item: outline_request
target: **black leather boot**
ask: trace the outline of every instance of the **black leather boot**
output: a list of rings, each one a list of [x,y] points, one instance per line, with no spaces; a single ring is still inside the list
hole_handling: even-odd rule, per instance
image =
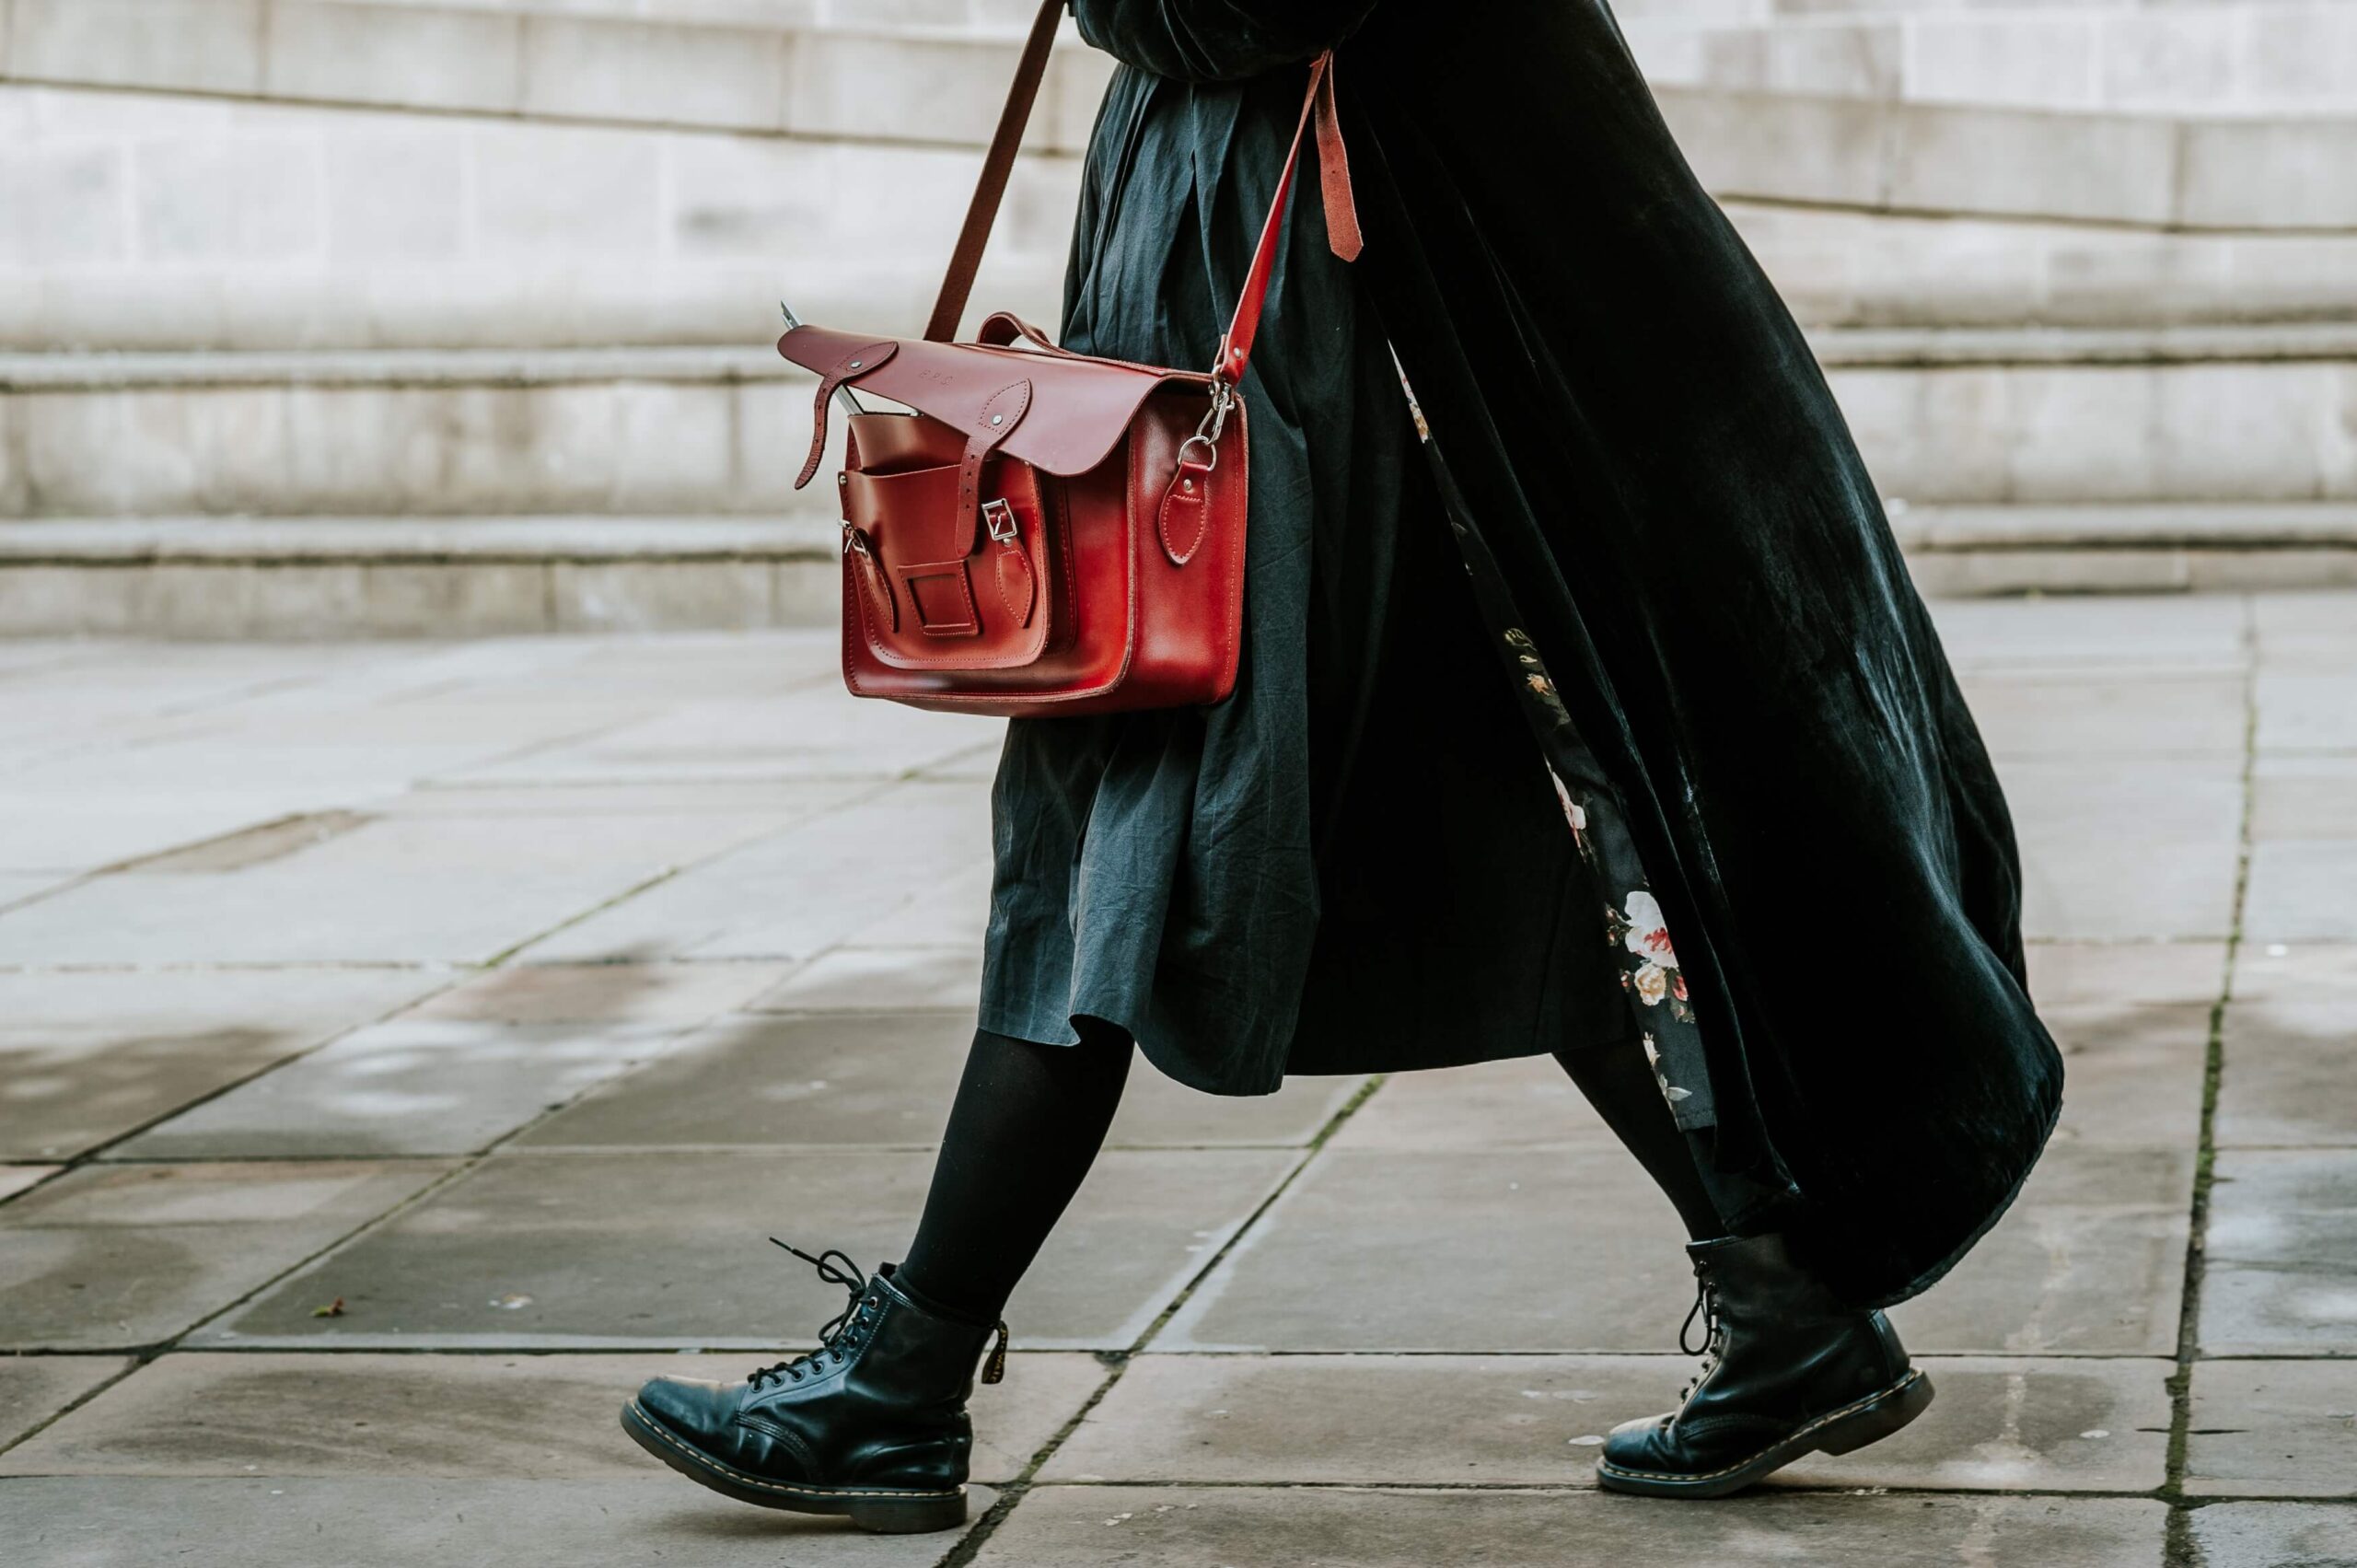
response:
[[[966,1405],[986,1342],[998,1339],[981,1381],[994,1384],[1004,1376],[1005,1324],[989,1328],[946,1319],[922,1307],[893,1282],[890,1263],[868,1278],[840,1251],[813,1257],[787,1247],[852,1294],[846,1310],[822,1329],[820,1349],[729,1383],[670,1377],[650,1379],[621,1412],[624,1431],[663,1463],[707,1487],[757,1506],[846,1516],[859,1528],[884,1534],[951,1529],[965,1522],[971,1429]]]
[[[1608,1436],[1597,1468],[1599,1483],[1609,1491],[1711,1499],[1738,1491],[1810,1452],[1847,1453],[1896,1433],[1926,1409],[1934,1393],[1926,1375],[1910,1367],[1907,1354],[1883,1312],[1849,1309],[1791,1260],[1781,1236],[1715,1240],[1689,1247],[1700,1284],[1695,1311],[1706,1324],[1705,1364],[1677,1411],[1618,1425]]]

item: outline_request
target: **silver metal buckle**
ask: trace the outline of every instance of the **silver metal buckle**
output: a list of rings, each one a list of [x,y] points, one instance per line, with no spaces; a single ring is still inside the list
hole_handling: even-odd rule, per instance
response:
[[[994,498],[982,504],[981,514],[990,537],[994,542],[1010,543],[1019,538],[1019,524],[1011,505],[1003,498]]]

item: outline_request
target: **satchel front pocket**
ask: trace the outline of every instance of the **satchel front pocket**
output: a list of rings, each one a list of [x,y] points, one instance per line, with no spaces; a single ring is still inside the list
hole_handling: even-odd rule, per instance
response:
[[[1027,465],[1000,458],[984,465],[980,506],[970,513],[959,508],[960,470],[955,463],[891,473],[846,472],[842,479],[847,572],[855,581],[869,644],[885,661],[906,667],[1009,668],[1030,663],[1044,648],[1050,623],[1048,574],[1051,556],[1037,480]]]

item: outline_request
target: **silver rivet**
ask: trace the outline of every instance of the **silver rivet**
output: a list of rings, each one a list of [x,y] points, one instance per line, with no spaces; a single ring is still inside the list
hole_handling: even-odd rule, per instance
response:
[[[864,361],[855,359],[849,362],[848,368],[855,370],[863,368]]]
[[[1004,416],[999,414],[993,414],[991,418],[990,422],[992,425],[996,426],[1002,424],[1004,421]]]
[[[1183,482],[1183,487],[1186,491],[1192,492],[1195,487],[1194,482],[1190,478]]]

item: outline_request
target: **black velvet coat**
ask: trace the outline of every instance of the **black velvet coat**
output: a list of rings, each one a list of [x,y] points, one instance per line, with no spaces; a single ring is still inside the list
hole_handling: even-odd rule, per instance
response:
[[[1245,132],[1255,100],[1288,133],[1307,56],[1338,41],[1338,94],[1367,244],[1351,283],[1369,316],[1355,330],[1389,338],[1562,702],[1616,792],[1670,930],[1708,1062],[1716,1164],[1730,1177],[1799,1194],[1785,1226],[1829,1281],[1858,1302],[1902,1299],[1936,1279],[2003,1211],[2038,1156],[2060,1108],[2061,1064],[2025,992],[2015,843],[1999,785],[1841,417],[1799,329],[1678,151],[1602,0],[1076,0],[1083,34],[1130,65],[1224,109],[1207,145],[1246,192],[1271,186],[1283,135]],[[1122,216],[1113,238],[1165,273],[1170,251],[1211,247],[1184,202]],[[1426,480],[1401,470],[1377,540],[1427,527]],[[1533,910],[1596,895],[1562,865],[1538,861]],[[1161,345],[1097,335],[1095,351],[1151,358]],[[1297,203],[1294,255],[1321,231],[1307,200]],[[1396,836],[1445,830],[1412,810],[1389,819]],[[1376,474],[1396,460],[1397,427],[1371,443]],[[1527,935],[1521,968],[1549,964],[1551,937]],[[1229,300],[1206,298],[1181,317],[1208,319]],[[1339,363],[1365,366],[1365,346],[1338,345]],[[1519,812],[1531,792],[1502,785]]]

